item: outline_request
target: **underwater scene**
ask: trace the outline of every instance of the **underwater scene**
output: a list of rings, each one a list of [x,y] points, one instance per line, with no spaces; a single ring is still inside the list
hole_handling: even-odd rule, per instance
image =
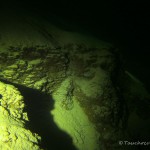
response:
[[[0,14],[1,21],[0,22],[0,150],[131,150],[145,150],[149,149],[150,143],[150,96],[148,88],[146,88],[144,83],[134,74],[124,65],[124,61],[120,47],[88,33],[83,33],[76,30],[66,29],[57,23],[51,22],[47,19],[30,12],[24,13],[15,10],[3,10]]]

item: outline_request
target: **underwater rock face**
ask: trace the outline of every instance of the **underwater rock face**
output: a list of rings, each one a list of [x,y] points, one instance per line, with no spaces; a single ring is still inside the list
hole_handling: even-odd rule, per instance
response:
[[[0,82],[0,96],[1,94],[0,103],[0,149],[10,150],[14,150],[18,149],[23,150],[32,150],[30,149],[36,150],[40,150],[40,148],[38,145],[41,139],[36,133],[32,133],[31,131],[26,129],[25,126],[28,121],[28,117],[26,112],[23,111],[24,107],[24,103],[22,95],[20,93],[14,86]]]
[[[131,103],[133,105],[135,97],[140,97],[141,104],[145,98],[150,99],[148,94],[146,91],[144,94],[136,92],[133,89],[139,85],[138,89],[145,91],[142,85],[136,84],[134,80],[127,74],[122,66],[118,51],[110,44],[101,41],[92,37],[85,36],[77,33],[64,31],[39,18],[38,21],[34,18],[26,17],[19,17],[13,16],[13,20],[9,19],[12,17],[5,18],[0,26],[0,32],[1,36],[0,43],[0,79],[26,86],[51,95],[54,99],[55,103],[55,107],[52,113],[54,117],[54,120],[58,126],[72,137],[74,145],[80,150],[111,150],[122,149],[118,143],[119,140],[129,138],[127,131],[129,112],[133,112],[133,108],[129,108]],[[17,108],[23,106],[23,101],[19,101],[22,103],[13,105],[14,108],[10,111],[11,116],[18,118],[19,122],[22,120],[23,109]],[[2,109],[6,105],[4,101],[1,101]],[[16,114],[17,110],[22,112]],[[24,129],[24,124],[20,127]],[[3,100],[3,94],[0,93]],[[35,143],[38,144],[37,140]],[[148,103],[147,101],[143,103]]]
[[[62,48],[53,50],[49,47],[40,46],[26,47],[21,48],[19,47],[9,47],[7,52],[1,54],[1,70],[2,70],[0,74],[1,78],[10,81],[10,82],[19,84],[45,92],[53,95],[57,91],[59,87],[63,82],[63,81],[68,79],[69,81],[68,85],[66,85],[64,96],[61,100],[61,107],[67,110],[71,110],[74,106],[74,102],[73,97],[77,100],[84,111],[89,118],[90,121],[96,125],[96,129],[99,132],[103,132],[104,128],[108,129],[104,131],[108,134],[105,140],[111,139],[113,133],[113,129],[112,125],[118,125],[120,117],[118,118],[120,112],[119,107],[120,103],[115,90],[112,83],[111,79],[111,75],[115,67],[115,57],[112,52],[112,47],[97,49],[99,48],[87,48],[85,45],[69,44]],[[6,54],[8,56],[3,58]]]

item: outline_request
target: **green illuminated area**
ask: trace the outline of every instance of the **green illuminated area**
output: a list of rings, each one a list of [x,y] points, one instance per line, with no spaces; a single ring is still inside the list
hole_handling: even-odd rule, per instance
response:
[[[40,18],[34,18],[28,17],[24,18],[11,14],[10,16],[3,18],[0,27],[0,32],[1,36],[0,43],[0,126],[0,149],[13,150],[30,150],[49,149],[56,150],[60,149],[64,150],[114,150],[119,150],[123,148],[119,146],[118,141],[125,139],[136,140],[136,133],[142,139],[148,137],[150,121],[149,118],[149,100],[150,96],[144,87],[142,83],[122,67],[122,63],[119,55],[119,51],[111,45],[93,37],[65,31],[48,23]]]
[[[35,150],[40,149],[38,145],[38,144],[41,139],[37,134],[33,133],[29,130],[25,129],[25,123],[29,121],[28,118],[27,113],[23,111],[24,107],[24,103],[22,95],[20,93],[14,86],[2,83],[1,81],[0,83],[0,91],[1,95],[0,102],[1,103],[0,110],[0,149],[5,150],[25,149],[26,150],[32,149]]]

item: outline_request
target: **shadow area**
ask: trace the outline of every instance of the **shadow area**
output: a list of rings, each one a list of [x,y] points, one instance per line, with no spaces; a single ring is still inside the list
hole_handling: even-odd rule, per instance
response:
[[[68,134],[59,129],[53,120],[53,116],[50,113],[50,112],[54,107],[54,101],[51,96],[41,92],[40,91],[29,88],[26,87],[21,85],[12,83],[5,80],[1,80],[0,78],[0,81],[5,82],[3,83],[14,85],[21,93],[24,98],[24,101],[26,106],[24,110],[28,114],[29,122],[26,126],[27,129],[31,130],[31,132],[36,133],[40,136],[41,136],[41,143],[39,143],[39,146],[45,150],[61,150],[59,149],[66,150],[77,150],[73,144],[72,139]]]

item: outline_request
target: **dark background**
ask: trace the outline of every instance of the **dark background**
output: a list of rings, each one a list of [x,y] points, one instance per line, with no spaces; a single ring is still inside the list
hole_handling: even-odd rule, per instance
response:
[[[97,1],[91,0],[92,1],[78,0],[64,0],[60,1],[56,0],[43,1],[45,0],[33,1],[24,1],[26,2],[19,1],[5,2],[5,7],[25,10],[27,12],[32,12],[56,24],[60,24],[64,29],[88,33],[93,35],[101,39],[112,43],[118,47],[123,55],[126,68],[134,75],[142,81],[149,90],[150,88],[150,78],[149,80],[150,72],[150,66],[149,68],[150,60],[150,53],[149,55],[150,47],[149,41],[150,29],[150,25],[149,20],[150,16],[149,9],[148,0],[139,1],[135,0],[126,1],[122,0],[111,1],[101,0]]]

